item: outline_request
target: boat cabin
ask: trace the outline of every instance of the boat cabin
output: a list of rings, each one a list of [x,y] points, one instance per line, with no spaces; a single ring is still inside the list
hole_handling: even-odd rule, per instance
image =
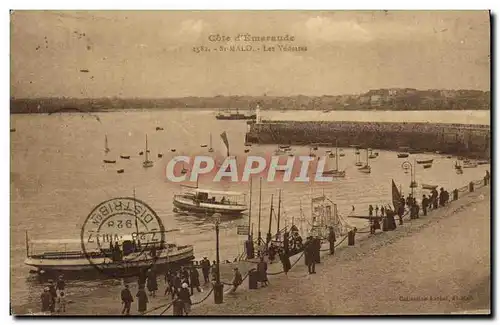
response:
[[[206,203],[228,205],[246,205],[246,196],[244,193],[227,191],[210,190],[198,189],[194,189],[187,193],[187,195],[191,196],[194,200],[200,203]]]

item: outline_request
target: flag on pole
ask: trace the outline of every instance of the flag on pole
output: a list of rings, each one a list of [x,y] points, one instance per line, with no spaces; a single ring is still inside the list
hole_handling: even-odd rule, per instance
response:
[[[221,138],[225,145],[227,149],[227,156],[229,156],[229,144],[226,131],[224,131],[221,135],[220,134]]]

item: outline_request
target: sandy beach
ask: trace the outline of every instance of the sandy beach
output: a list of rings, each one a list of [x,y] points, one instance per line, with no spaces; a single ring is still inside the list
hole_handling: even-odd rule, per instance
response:
[[[203,301],[210,289],[209,285],[204,287],[204,292],[195,294],[191,299],[195,304],[192,309],[192,315],[285,315],[434,314],[472,312],[488,313],[490,308],[490,188],[484,187],[467,194],[443,208],[430,212],[428,216],[406,222],[394,232],[378,232],[374,236],[364,233],[356,235],[356,246],[347,248],[347,241],[342,242],[333,257],[323,252],[321,264],[316,266],[317,274],[309,275],[302,257],[287,275],[270,276],[270,287],[249,291],[247,278],[235,294],[225,294],[223,305],[214,305],[213,294]],[[74,315],[113,315],[122,312],[119,298],[120,286],[103,288],[81,297],[67,296],[73,303],[69,304],[67,314]],[[163,295],[164,281],[159,277],[159,296],[150,299],[148,310],[168,304],[171,300]],[[15,314],[37,313],[39,306],[32,304],[13,309]],[[224,282],[230,282],[233,264],[223,264],[221,277]],[[172,310],[161,307],[147,314],[150,315],[172,315]],[[248,262],[238,262],[243,275],[255,265]],[[278,272],[282,269],[279,263],[269,264],[269,272]],[[134,295],[137,287],[133,283],[130,289]],[[132,307],[132,314],[137,314],[135,302]],[[290,262],[295,262],[299,256],[295,256]]]

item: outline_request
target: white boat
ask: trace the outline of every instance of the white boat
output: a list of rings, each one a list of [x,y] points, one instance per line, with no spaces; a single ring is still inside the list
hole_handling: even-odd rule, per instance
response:
[[[174,212],[188,212],[212,215],[214,213],[219,213],[225,215],[239,215],[247,209],[245,194],[239,192],[235,192],[214,190],[194,188],[190,188],[190,189],[181,194],[174,195],[173,202],[174,208]]]
[[[149,160],[148,157],[149,150],[148,149],[148,138],[146,133],[146,145],[145,156],[145,160],[143,162],[143,167],[146,168],[153,167],[153,161]]]
[[[132,235],[120,235],[112,239],[119,244],[120,254],[113,254],[108,243],[106,248],[96,247],[92,249],[86,248],[83,252],[81,239],[39,240],[29,240],[26,233],[26,242],[27,256],[24,263],[40,273],[97,273],[102,272],[125,277],[136,275],[139,270],[153,266],[157,269],[164,269],[173,264],[185,264],[194,258],[194,249],[192,245],[179,246],[159,241],[154,243],[138,244],[132,240]]]

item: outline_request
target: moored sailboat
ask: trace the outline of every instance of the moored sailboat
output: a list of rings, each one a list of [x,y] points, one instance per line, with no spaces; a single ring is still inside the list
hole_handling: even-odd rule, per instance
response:
[[[143,167],[146,168],[153,167],[153,161],[149,160],[148,155],[149,152],[148,147],[148,138],[146,133],[146,145],[145,156],[145,160],[143,162]]]
[[[370,174],[371,172],[371,168],[369,164],[369,160],[368,149],[366,149],[366,164],[362,167],[358,168],[359,171],[365,173]]]

